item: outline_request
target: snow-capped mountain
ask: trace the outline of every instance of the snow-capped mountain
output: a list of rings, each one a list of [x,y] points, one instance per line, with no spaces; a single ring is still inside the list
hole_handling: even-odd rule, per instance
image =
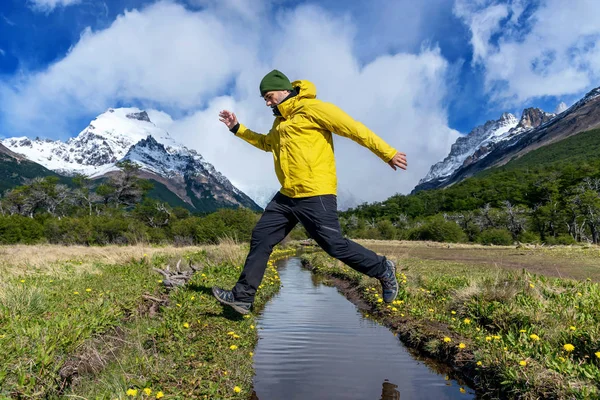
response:
[[[484,158],[500,143],[529,131],[551,120],[555,115],[536,108],[528,108],[523,111],[522,117],[519,121],[511,113],[503,113],[499,119],[488,121],[483,125],[475,127],[468,135],[459,137],[451,147],[449,155],[443,160],[433,165],[427,175],[419,181],[417,188],[430,182],[442,182],[447,179],[458,169]]]
[[[518,121],[511,113],[503,113],[498,120],[487,121],[484,125],[478,126],[471,131],[468,135],[459,137],[451,147],[450,153],[444,160],[437,163],[432,166],[429,172],[419,183],[420,184],[437,179],[442,179],[449,176],[464,163],[467,158],[471,156],[479,149],[484,148],[491,143],[503,140],[509,131],[518,125]]]
[[[2,140],[2,144],[13,151],[58,173],[65,175],[83,174],[91,177],[95,177],[103,174],[117,162],[123,158],[132,145],[149,136],[164,144],[174,152],[181,150],[183,146],[177,144],[166,131],[154,125],[150,120],[146,112],[135,108],[110,109],[96,118],[82,131],[75,137],[63,142],[59,140],[39,139],[32,140],[26,137],[9,138]]]
[[[154,125],[146,112],[135,108],[111,108],[93,120],[79,135],[64,142],[58,140],[38,139],[32,140],[25,137],[5,138],[1,143],[12,151],[19,154],[60,174],[70,176],[80,173],[96,179],[119,169],[116,165],[119,161],[129,160],[139,165],[142,176],[162,183],[190,206],[207,211],[223,206],[242,206],[254,209],[259,209],[255,202],[235,187],[197,152],[176,142],[167,131]]]
[[[580,100],[566,109],[563,103],[557,109],[560,113],[548,113],[536,108],[528,108],[524,110],[521,119],[517,125],[503,134],[499,135],[493,130],[489,133],[491,140],[487,139],[485,133],[481,134],[487,124],[491,126],[497,121],[491,121],[482,127],[475,128],[469,135],[459,138],[453,146],[449,155],[445,160],[434,165],[427,176],[413,189],[412,193],[428,189],[441,188],[458,182],[488,168],[502,165],[531,151],[546,145],[579,133],[600,127],[600,87],[590,91]],[[478,139],[469,141],[469,136],[473,135]],[[478,133],[484,137],[481,142]],[[480,141],[480,146],[474,146]],[[473,148],[467,145],[473,143]],[[470,155],[463,157],[464,153]]]

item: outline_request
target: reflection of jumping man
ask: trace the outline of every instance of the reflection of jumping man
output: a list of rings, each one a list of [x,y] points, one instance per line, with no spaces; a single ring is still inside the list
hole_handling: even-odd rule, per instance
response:
[[[272,108],[275,118],[272,128],[267,135],[254,132],[239,123],[235,114],[226,110],[219,112],[220,120],[236,135],[256,147],[273,154],[276,174],[281,184],[281,189],[266,207],[262,216],[252,232],[251,247],[239,280],[231,291],[213,287],[213,293],[219,301],[244,314],[248,313],[253,302],[256,291],[263,278],[268,259],[274,247],[300,222],[320,246],[331,256],[340,260],[357,271],[380,280],[385,302],[393,302],[398,291],[394,262],[387,259],[342,236],[337,214],[337,201],[336,197],[337,181],[333,147],[332,132],[349,138],[369,149],[394,169],[407,169],[406,154],[398,152],[366,127],[353,119],[336,106],[316,99],[316,88],[311,82],[302,80],[291,83],[283,73],[274,69],[264,77],[260,84],[260,92],[267,105]]]
[[[400,392],[395,389],[399,386],[392,383],[391,383],[387,380],[385,380],[382,385],[382,389],[381,400],[400,400]]]

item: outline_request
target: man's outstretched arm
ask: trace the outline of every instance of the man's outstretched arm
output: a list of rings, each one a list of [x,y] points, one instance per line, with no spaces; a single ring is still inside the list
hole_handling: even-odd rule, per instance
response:
[[[355,120],[338,107],[330,103],[321,102],[311,107],[311,111],[323,127],[328,130],[339,135],[349,138],[370,150],[389,165],[395,170],[398,168],[405,170],[407,169],[406,153],[399,152],[374,133],[363,124]]]
[[[247,128],[243,125],[239,123],[235,114],[227,110],[224,110],[219,113],[219,120],[225,124],[232,133],[248,142],[252,145],[260,149],[268,152],[271,151],[271,147],[270,136],[257,133]]]

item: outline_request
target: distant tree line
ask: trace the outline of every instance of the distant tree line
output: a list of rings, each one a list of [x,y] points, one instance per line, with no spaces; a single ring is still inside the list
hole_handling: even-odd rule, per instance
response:
[[[149,181],[137,178],[138,166],[129,162],[120,163],[120,170],[101,182],[92,181],[83,176],[75,176],[72,187],[60,183],[57,177],[36,178],[23,185],[6,191],[0,198],[0,244],[27,243],[45,243],[94,245],[148,243],[186,245],[214,243],[225,237],[241,241],[249,241],[252,229],[259,218],[258,214],[247,209],[222,209],[209,215],[193,214],[184,207],[172,207],[168,204],[148,197],[147,193],[153,187]]]
[[[340,218],[343,230],[349,236],[356,238],[430,240],[452,242],[477,242],[487,244],[511,244],[517,241],[530,243],[565,244],[580,242],[600,243],[600,129],[584,133],[532,152],[500,168],[492,169],[444,189],[422,191],[412,195],[396,195],[383,202],[362,205],[342,213]]]

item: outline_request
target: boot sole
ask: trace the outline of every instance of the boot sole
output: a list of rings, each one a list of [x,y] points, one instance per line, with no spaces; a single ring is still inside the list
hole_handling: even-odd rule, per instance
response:
[[[224,300],[223,300],[217,296],[214,289],[212,291],[214,297],[221,303],[229,306],[239,313],[244,315],[249,314],[249,310],[239,306],[235,303],[231,303]]]

